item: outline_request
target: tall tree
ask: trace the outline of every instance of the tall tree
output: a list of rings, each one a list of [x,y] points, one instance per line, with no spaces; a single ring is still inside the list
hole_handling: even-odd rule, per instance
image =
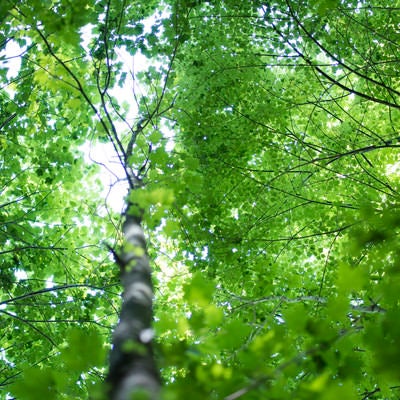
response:
[[[3,365],[1,384],[8,399],[103,398],[123,400],[132,398],[255,399],[305,398],[394,399],[399,397],[399,254],[396,244],[400,224],[399,203],[398,125],[399,119],[398,41],[399,7],[392,2],[327,0],[323,1],[133,1],[119,0],[75,2],[60,0],[44,4],[39,1],[5,1],[0,7],[2,47],[19,44],[22,64],[16,75],[3,64],[0,75],[3,84],[0,101],[1,191],[1,313],[4,328],[1,341]],[[123,171],[128,190],[122,215],[112,211],[100,195],[99,165],[85,160],[81,149],[107,142]],[[151,61],[140,72],[123,61],[144,57]],[[130,91],[130,110],[122,99]]]
[[[10,175],[7,184],[20,174],[17,168],[22,164],[27,171],[24,177],[26,183],[38,189],[29,191],[17,180],[16,185],[22,194],[18,199],[12,191],[3,207],[16,204],[20,213],[32,204],[20,218],[26,226],[21,236],[29,232],[35,246],[17,236],[18,218],[8,218],[6,223],[16,231],[14,243],[4,237],[14,264],[20,262],[17,254],[23,253],[26,258],[31,250],[61,251],[60,264],[47,269],[40,275],[37,270],[44,261],[36,258],[31,270],[23,267],[24,279],[16,282],[18,265],[9,269],[11,262],[3,267],[8,281],[4,286],[8,293],[3,313],[18,322],[26,336],[30,329],[47,340],[47,346],[27,356],[27,365],[44,364],[48,354],[55,355],[46,368],[25,372],[23,380],[15,383],[13,392],[22,397],[31,396],[33,386],[36,398],[52,397],[58,392],[81,398],[87,390],[76,379],[91,383],[97,380],[82,378],[82,372],[89,367],[102,378],[103,371],[95,368],[103,365],[104,348],[100,331],[91,327],[94,323],[107,329],[114,319],[98,302],[107,302],[108,288],[115,285],[117,273],[110,268],[111,261],[107,253],[110,247],[119,266],[123,292],[123,299],[119,325],[115,329],[107,385],[101,390],[114,399],[127,399],[133,391],[149,389],[148,378],[151,391],[157,392],[159,378],[151,354],[152,285],[139,213],[127,204],[121,233],[113,230],[114,218],[99,202],[92,202],[89,215],[85,216],[83,204],[90,201],[93,191],[88,184],[80,189],[72,183],[82,180],[86,168],[78,153],[79,147],[86,142],[105,141],[112,145],[122,167],[130,190],[136,190],[142,186],[141,170],[135,170],[148,156],[141,145],[137,150],[136,140],[146,126],[157,119],[161,100],[155,109],[146,113],[137,124],[129,125],[126,114],[110,92],[117,82],[121,87],[125,78],[118,59],[117,49],[129,45],[133,55],[141,45],[144,52],[142,20],[153,12],[155,4],[131,5],[120,2],[79,3],[75,6],[67,2],[56,2],[50,5],[39,2],[21,2],[5,6],[4,37],[9,36],[23,48],[21,69],[15,81],[19,85],[16,93],[4,90],[5,104],[11,111],[5,113],[3,127],[16,131],[14,135],[5,135],[5,145],[9,141],[15,145],[10,154]],[[42,318],[34,318],[34,311],[24,318],[20,304],[32,298],[31,308],[43,293],[51,298],[37,309]],[[65,323],[57,338],[35,324]],[[82,47],[81,27],[93,25],[87,34],[92,40],[87,50]],[[69,379],[51,371],[50,365],[58,363],[71,373]],[[20,142],[31,149],[19,165],[14,166],[16,156],[23,153],[19,146]],[[28,339],[15,339],[15,325],[11,325],[6,342],[12,340],[29,346]],[[16,363],[14,352],[8,350],[5,358],[11,370]],[[49,244],[41,245],[42,227],[49,227]],[[127,123],[128,132],[119,133],[116,126],[118,121]],[[89,247],[92,239],[98,250],[85,255],[81,250]],[[64,308],[67,302],[74,302],[77,308],[68,314]],[[5,377],[4,384],[20,375],[19,371]],[[72,324],[87,323],[84,328],[68,329]],[[105,224],[95,224],[97,212]],[[78,209],[61,212],[70,204]],[[53,210],[46,214],[47,204],[53,204]],[[33,287],[31,280],[39,286],[47,285],[46,289]],[[88,307],[83,307],[87,296],[91,297]],[[62,245],[67,232],[69,243]],[[118,236],[109,243],[110,234]],[[69,332],[64,346],[65,329]],[[40,192],[39,201],[33,196]],[[22,294],[18,292],[28,283]],[[19,242],[28,244],[20,247]],[[52,294],[58,301],[51,300]]]

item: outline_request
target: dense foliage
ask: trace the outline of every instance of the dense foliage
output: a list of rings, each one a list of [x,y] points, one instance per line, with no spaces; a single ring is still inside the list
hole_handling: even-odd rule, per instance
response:
[[[109,352],[121,302],[119,249],[124,240],[121,226],[124,216],[113,208],[99,178],[111,164],[93,157],[97,147],[106,145],[123,172],[115,181],[124,180],[131,189],[125,201],[133,205],[129,215],[142,215],[152,267],[154,289],[154,357],[163,378],[162,399],[295,399],[398,399],[400,395],[400,253],[397,241],[400,227],[399,125],[400,121],[399,38],[400,2],[387,0],[167,1],[99,0],[3,1],[0,5],[0,194],[0,231],[1,397],[5,399],[105,399]],[[10,67],[16,58],[22,62],[20,68]],[[18,55],[9,56],[11,47],[19,49]]]

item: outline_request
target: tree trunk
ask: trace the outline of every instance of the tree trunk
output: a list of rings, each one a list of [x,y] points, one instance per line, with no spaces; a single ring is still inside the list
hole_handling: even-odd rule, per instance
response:
[[[154,400],[158,398],[160,387],[160,376],[154,360],[152,344],[153,332],[151,325],[153,316],[152,308],[153,292],[151,277],[151,272],[144,233],[141,224],[141,217],[129,215],[129,207],[123,226],[123,233],[125,242],[120,252],[116,257],[121,270],[121,280],[123,288],[122,305],[119,322],[113,334],[113,345],[110,356],[110,366],[108,378],[109,400],[122,400],[143,399]]]

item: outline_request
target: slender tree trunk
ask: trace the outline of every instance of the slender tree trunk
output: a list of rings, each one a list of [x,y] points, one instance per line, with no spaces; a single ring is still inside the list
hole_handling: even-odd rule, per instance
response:
[[[152,308],[153,292],[151,277],[151,272],[144,233],[141,224],[141,218],[129,214],[129,208],[123,226],[123,233],[125,242],[120,252],[116,257],[121,270],[121,280],[123,288],[122,305],[120,319],[113,335],[113,345],[110,357],[110,366],[108,378],[109,400],[122,400],[143,399],[154,400],[158,398],[160,386],[160,376],[154,360],[152,344],[153,332],[151,325],[153,316]]]

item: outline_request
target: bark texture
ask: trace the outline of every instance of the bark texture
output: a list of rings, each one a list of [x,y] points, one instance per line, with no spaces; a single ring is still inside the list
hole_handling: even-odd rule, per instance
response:
[[[160,376],[154,360],[152,344],[153,334],[152,325],[153,311],[152,313],[153,291],[151,276],[151,272],[144,233],[141,224],[141,217],[129,215],[129,208],[123,226],[123,232],[125,243],[117,257],[117,261],[121,269],[121,280],[123,288],[122,303],[120,319],[113,335],[113,346],[110,356],[110,368],[108,378],[110,400],[131,400],[135,399],[146,400],[158,400],[160,385]]]

